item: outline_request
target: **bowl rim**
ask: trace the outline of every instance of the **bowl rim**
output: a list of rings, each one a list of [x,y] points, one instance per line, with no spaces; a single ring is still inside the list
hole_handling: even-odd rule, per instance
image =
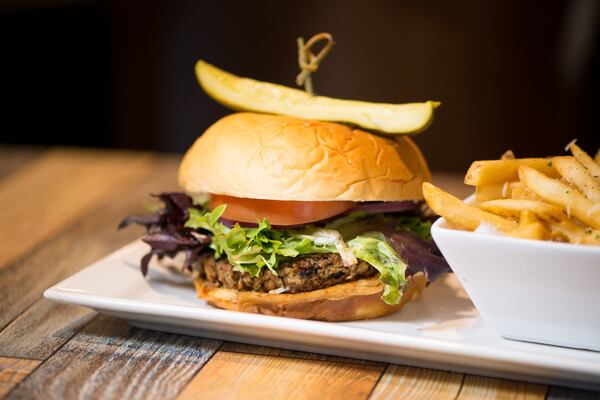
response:
[[[600,255],[600,246],[588,245],[569,243],[510,237],[509,236],[488,234],[452,228],[448,226],[448,222],[444,217],[440,217],[431,226],[432,235],[437,232],[462,238],[466,240],[478,240],[492,242],[499,244],[518,246],[536,246],[541,249],[554,250],[591,254],[596,254]],[[463,200],[464,202],[468,203],[472,202],[474,198],[474,193]]]

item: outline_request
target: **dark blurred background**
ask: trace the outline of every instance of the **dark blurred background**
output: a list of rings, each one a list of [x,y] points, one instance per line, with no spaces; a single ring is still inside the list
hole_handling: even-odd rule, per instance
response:
[[[600,145],[600,114],[595,100],[600,92],[600,2],[593,0],[531,1],[509,0],[487,1],[297,1],[183,1],[155,2],[129,1],[7,0],[0,2],[1,57],[0,62],[0,143],[18,144],[120,147],[183,152],[210,123],[230,112],[207,97],[196,83],[193,67],[199,57],[239,75],[293,86],[297,71],[295,38],[329,30],[337,43],[314,79],[316,92],[329,96],[385,102],[439,100],[443,103],[432,126],[416,138],[434,169],[463,171],[473,159],[496,158],[509,147],[519,156],[558,154],[574,136],[592,154]]]

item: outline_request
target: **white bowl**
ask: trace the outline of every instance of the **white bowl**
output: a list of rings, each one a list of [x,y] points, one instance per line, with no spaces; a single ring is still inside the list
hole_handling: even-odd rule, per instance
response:
[[[440,218],[432,225],[432,236],[446,259],[483,318],[504,338],[600,351],[600,247],[521,239],[450,229],[444,218]]]

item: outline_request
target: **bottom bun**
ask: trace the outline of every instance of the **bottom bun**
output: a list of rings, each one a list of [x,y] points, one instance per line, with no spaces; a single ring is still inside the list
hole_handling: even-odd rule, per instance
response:
[[[378,278],[363,279],[347,283],[335,285],[328,288],[293,294],[275,294],[219,288],[210,288],[205,285],[203,280],[197,278],[194,282],[199,298],[205,299],[209,304],[220,308],[237,311],[295,318],[328,321],[349,321],[376,318],[399,311],[405,304],[417,298],[426,286],[426,278],[422,273],[418,273],[408,278],[408,282],[404,289],[400,303],[395,305],[389,305],[381,300],[383,286]]]

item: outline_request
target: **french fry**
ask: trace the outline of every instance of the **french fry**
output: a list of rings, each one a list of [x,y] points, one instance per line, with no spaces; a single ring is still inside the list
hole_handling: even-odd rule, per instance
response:
[[[428,183],[423,183],[423,193],[428,204],[437,214],[444,216],[451,224],[473,231],[485,222],[508,236],[529,239],[563,241],[578,244],[600,245],[600,148],[593,159],[576,145],[575,140],[568,144],[566,150],[570,150],[573,156],[567,156],[543,158],[525,158],[517,159],[512,151],[505,152],[499,160],[486,160],[473,162],[464,179],[465,184],[475,186],[476,194],[474,204],[465,204],[455,197]]]
[[[507,181],[506,183],[486,185],[476,187],[476,199],[478,202],[482,202],[496,199],[500,199],[511,195],[508,192],[509,183]]]
[[[582,238],[581,243],[585,244],[596,245],[600,245],[600,230],[589,228],[584,229],[584,234]]]
[[[533,211],[529,210],[523,210],[520,215],[520,224],[527,224],[531,223],[540,222],[540,220]]]
[[[520,199],[525,200],[541,200],[541,198],[534,193],[521,182],[513,182],[510,184],[510,188],[511,198],[518,200]]]
[[[501,232],[510,232],[518,227],[516,222],[501,217],[487,212],[466,204],[459,199],[453,196],[428,182],[424,182],[422,188],[425,199],[433,211],[447,219],[449,222],[469,230],[476,230],[482,222],[488,223]]]
[[[600,212],[595,212],[594,203],[575,189],[555,179],[550,178],[534,169],[524,165],[519,167],[518,171],[521,182],[543,199],[548,202],[559,206],[566,210],[568,216],[572,215],[592,228],[600,228]]]
[[[553,168],[551,159],[541,158],[521,158],[523,159],[505,160],[498,160],[476,161],[472,163],[465,177],[464,183],[468,185],[477,186],[481,186],[493,184],[502,184],[507,181],[518,181],[518,169],[520,165],[525,165],[535,169],[551,177],[558,177],[557,171]]]
[[[576,244],[580,243],[583,235],[583,229],[581,229],[575,224],[569,220],[557,222],[551,222],[548,224],[552,240],[559,241],[564,241]]]
[[[516,158],[513,151],[512,150],[508,150],[504,152],[500,158],[502,160],[513,160]]]
[[[570,185],[576,187],[580,191],[588,198],[597,203],[600,203],[600,184],[595,181],[589,171],[578,160],[573,157],[564,156],[562,157],[553,157],[553,165],[557,170]]]
[[[518,218],[527,211],[545,220],[554,220],[559,221],[567,218],[561,207],[538,200],[497,199],[478,204],[478,207],[483,210],[499,215],[506,218]]]
[[[573,140],[567,147],[571,152],[576,159],[589,171],[594,181],[600,185],[600,164],[596,163],[589,155],[578,146],[577,146]]]
[[[508,233],[509,236],[520,238],[538,240],[547,240],[550,236],[550,232],[531,210],[525,210],[521,212],[519,227]]]
[[[548,231],[541,223],[538,222],[536,223],[520,226],[514,230],[508,233],[509,236],[519,238],[525,239],[540,240],[546,240],[550,237],[550,233]]]
[[[600,230],[584,227],[570,220],[564,220],[559,222],[550,222],[548,223],[552,237],[566,238],[569,243],[577,244],[600,245]]]

